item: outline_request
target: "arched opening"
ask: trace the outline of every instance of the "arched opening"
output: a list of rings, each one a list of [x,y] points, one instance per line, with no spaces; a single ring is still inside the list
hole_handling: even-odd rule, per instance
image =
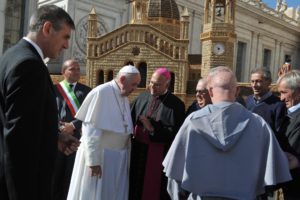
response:
[[[98,80],[97,78],[98,82],[97,80],[97,85],[103,84],[104,82],[104,74],[103,70],[99,70],[98,73]]]
[[[134,66],[134,62],[131,60],[127,60],[124,62],[124,66],[129,65],[130,65]]]
[[[145,62],[141,62],[140,64],[139,62],[138,69],[139,71],[141,76],[141,80],[139,86],[138,84],[138,88],[146,88],[147,76],[147,63]]]
[[[114,75],[113,70],[109,70],[108,73],[107,78],[107,82],[111,81],[113,79]]]
[[[169,88],[169,92],[170,90],[173,94],[174,93],[174,89],[175,79],[175,74],[173,72],[169,72],[171,73],[171,78]]]

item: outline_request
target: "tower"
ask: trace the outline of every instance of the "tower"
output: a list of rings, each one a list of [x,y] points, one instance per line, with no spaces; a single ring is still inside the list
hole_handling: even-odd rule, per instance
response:
[[[187,39],[188,41],[189,37],[189,14],[187,8],[185,7],[181,15],[180,28],[180,39]]]
[[[211,68],[219,66],[227,66],[233,69],[234,43],[236,38],[235,29],[235,0],[206,0],[205,2],[204,23],[203,32],[200,37],[202,42],[202,57],[201,76],[206,77],[210,69]]]
[[[88,38],[95,37],[97,36],[97,16],[94,6],[89,14],[88,21]]]
[[[132,4],[132,12],[131,23],[134,24],[141,24],[145,21],[145,17],[147,12],[146,5],[147,7],[147,2],[144,0],[133,0],[131,6]]]

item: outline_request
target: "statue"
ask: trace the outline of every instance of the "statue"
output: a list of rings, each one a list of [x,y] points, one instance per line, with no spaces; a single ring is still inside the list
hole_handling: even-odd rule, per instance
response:
[[[281,8],[282,2],[282,0],[277,0],[276,8],[276,12],[277,10],[279,12]]]
[[[276,12],[277,11],[281,13],[283,13],[287,10],[288,6],[286,2],[286,0],[277,0],[276,8]]]

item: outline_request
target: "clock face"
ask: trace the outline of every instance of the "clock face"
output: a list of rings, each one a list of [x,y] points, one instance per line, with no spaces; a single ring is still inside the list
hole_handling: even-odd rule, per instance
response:
[[[213,51],[216,55],[220,55],[224,54],[225,50],[225,47],[223,43],[215,43],[213,50]]]

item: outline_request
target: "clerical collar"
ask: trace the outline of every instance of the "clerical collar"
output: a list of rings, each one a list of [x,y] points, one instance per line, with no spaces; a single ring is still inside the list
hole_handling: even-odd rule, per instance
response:
[[[300,103],[297,104],[289,108],[288,109],[287,113],[288,111],[288,115],[290,115],[299,109],[300,109]]]
[[[43,61],[44,59],[44,55],[40,47],[33,41],[27,37],[23,37],[23,39],[30,43],[36,50],[42,59]]]
[[[256,99],[254,95],[253,94],[253,98],[257,104],[258,103],[262,102],[266,99],[269,98],[272,94],[271,90],[270,92],[269,90],[267,93],[263,95],[260,99]]]

